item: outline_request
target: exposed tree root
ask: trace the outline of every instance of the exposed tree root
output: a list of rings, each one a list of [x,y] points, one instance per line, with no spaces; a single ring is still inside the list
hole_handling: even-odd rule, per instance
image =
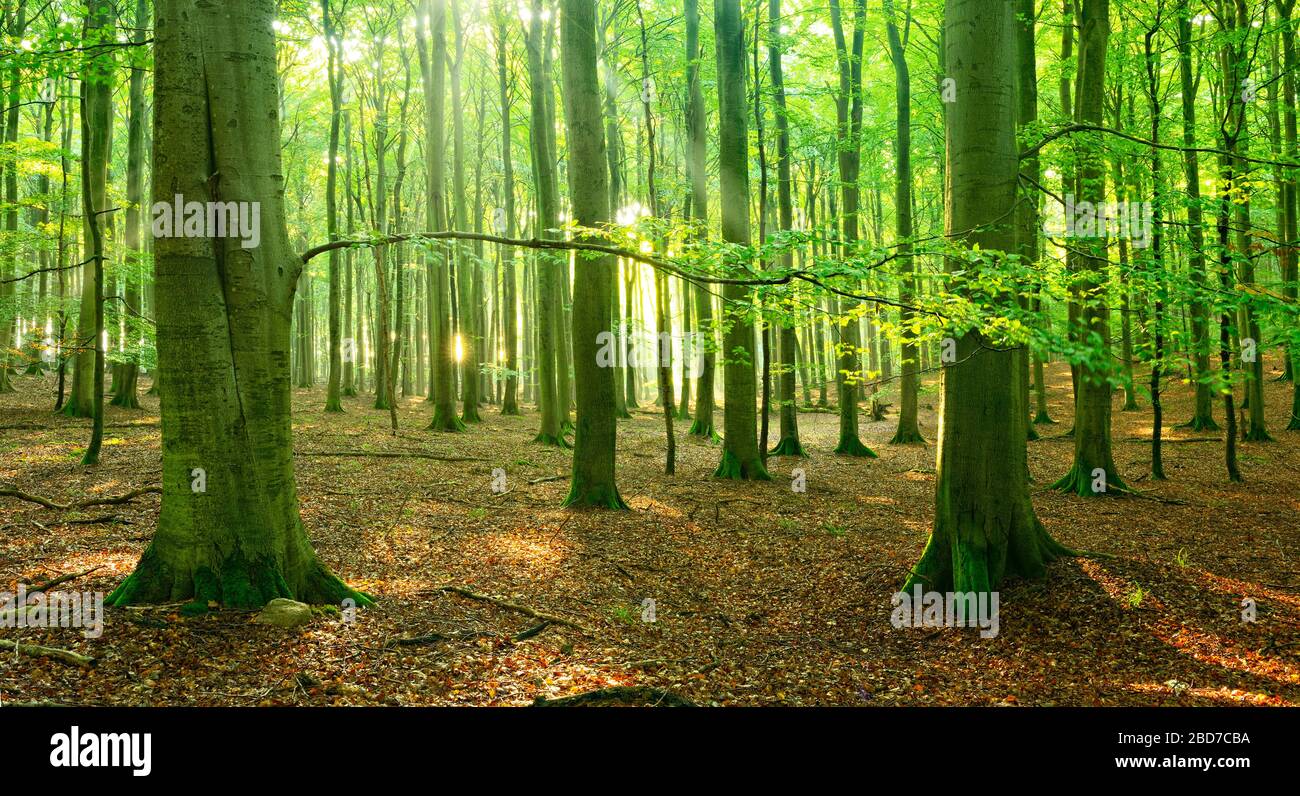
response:
[[[434,416],[430,424],[426,427],[427,430],[445,432],[462,432],[467,430],[466,424],[458,417],[454,413],[445,416],[435,409]]]
[[[562,504],[562,508],[596,508],[620,510],[628,510],[628,506],[619,493],[616,487],[611,486],[597,489],[586,489],[578,494],[578,485],[574,485]]]
[[[723,455],[714,473],[714,477],[736,480],[772,480],[770,475],[760,460],[756,458],[749,462],[742,462],[733,452],[724,449]]]
[[[798,437],[783,437],[778,442],[769,452],[769,456],[794,456],[806,458],[809,457]]]
[[[904,431],[900,429],[888,443],[892,445],[903,444],[926,444],[926,441],[919,431],[913,430]]]
[[[1093,489],[1093,477],[1091,472],[1084,472],[1076,463],[1064,476],[1047,488],[1086,497],[1093,497],[1109,494],[1131,494],[1133,491],[1117,473],[1107,471],[1105,475],[1104,489],[1099,491]]]
[[[1182,429],[1184,428],[1196,431],[1217,431],[1222,429],[1211,416],[1196,416],[1184,423],[1176,425],[1175,428]]]
[[[162,490],[161,486],[150,486],[130,491],[122,495],[105,498],[88,499],[67,504],[60,504],[15,488],[0,488],[0,497],[11,497],[37,504],[49,509],[64,510],[104,505],[116,505],[129,502],[145,494],[161,494]]]
[[[834,451],[834,454],[855,457],[874,458],[878,458],[878,454],[865,445],[855,436],[851,436],[846,438],[842,438]]]
[[[433,591],[451,592],[473,600],[488,602],[501,608],[519,613],[540,620],[573,628],[585,634],[592,634],[591,630],[580,623],[555,615],[537,611],[526,606],[520,605],[479,593],[454,585],[445,585],[437,588]]]
[[[717,442],[720,438],[717,434],[711,422],[703,422],[698,418],[693,421],[687,435],[702,437]]]
[[[436,633],[413,637],[402,637],[390,639],[384,644],[385,649],[397,646],[413,646],[439,643],[445,641],[469,641],[497,636],[497,634],[479,631],[446,634]],[[512,636],[511,641],[518,642],[537,636],[554,622],[545,619],[540,622]]]
[[[573,447],[562,434],[558,435],[552,435],[539,433],[533,440],[533,442],[542,444],[548,446],[564,449],[570,449]]]
[[[62,584],[82,577],[103,568],[103,564],[79,573],[71,573],[57,577],[43,584],[33,587],[27,588],[25,593],[29,596],[39,593],[48,591]]]

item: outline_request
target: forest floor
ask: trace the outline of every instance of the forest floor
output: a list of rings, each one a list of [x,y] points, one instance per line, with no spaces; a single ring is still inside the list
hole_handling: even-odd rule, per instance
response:
[[[351,621],[325,612],[297,632],[251,624],[252,613],[223,610],[186,618],[174,606],[107,610],[103,636],[88,640],[79,629],[0,629],[0,638],[75,650],[98,659],[93,669],[10,652],[0,653],[0,701],[89,705],[519,705],[614,686],[653,686],[705,705],[1298,705],[1300,689],[1300,433],[1284,431],[1292,390],[1269,369],[1268,422],[1277,441],[1240,446],[1244,485],[1226,482],[1218,434],[1166,428],[1165,483],[1149,480],[1150,407],[1113,414],[1117,465],[1140,495],[1081,498],[1044,489],[1070,466],[1069,370],[1060,364],[1048,368],[1053,424],[1028,448],[1037,514],[1066,546],[1115,556],[1058,560],[1042,582],[1010,580],[1000,590],[1000,633],[987,639],[972,629],[894,629],[890,601],[926,542],[933,511],[937,382],[927,382],[921,397],[924,445],[890,446],[896,416],[862,426],[863,438],[881,458],[850,459],[833,456],[837,414],[806,411],[798,419],[811,459],[772,458],[769,484],[713,480],[719,448],[687,435],[688,421],[677,422],[677,475],[664,476],[663,417],[647,410],[620,424],[618,475],[630,512],[562,510],[572,453],[533,444],[536,414],[505,418],[486,406],[483,423],[458,436],[425,432],[431,411],[418,397],[402,401],[398,437],[366,398],[347,398],[343,415],[325,415],[322,390],[296,390],[294,395],[298,488],[305,524],[323,561],[350,584],[378,598]],[[17,394],[0,395],[0,481],[62,504],[156,484],[161,466],[158,403],[151,395],[140,411],[108,408],[102,464],[80,467],[89,422],[51,415],[53,378],[19,377]],[[129,503],[65,511],[0,497],[0,592],[99,567],[59,589],[108,592],[130,572],[154,532],[160,497],[151,493]],[[521,612],[440,589],[448,584],[565,619],[517,641],[540,622]],[[1176,384],[1164,402],[1171,424],[1191,416],[1187,387]],[[411,646],[389,642],[433,633],[447,638]],[[1255,600],[1257,620],[1242,621],[1242,599]],[[792,490],[793,469],[806,471],[806,493]],[[505,493],[491,490],[496,467],[506,471]],[[374,452],[413,453],[450,459],[368,456]],[[654,599],[654,622],[642,621],[645,599]]]

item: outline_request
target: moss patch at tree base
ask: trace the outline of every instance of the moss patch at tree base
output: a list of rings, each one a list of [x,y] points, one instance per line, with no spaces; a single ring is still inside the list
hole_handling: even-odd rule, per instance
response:
[[[838,455],[869,458],[878,458],[878,454],[865,445],[856,437],[856,436],[847,438],[841,438],[838,445],[833,452]]]
[[[924,437],[916,430],[907,430],[909,431],[898,430],[888,443],[892,445],[909,444],[926,444]]]
[[[714,439],[718,438],[712,422],[706,422],[696,418],[688,431],[688,435]]]
[[[583,508],[587,507],[620,510],[629,510],[628,506],[622,498],[616,487],[611,486],[592,488],[583,488],[575,483],[561,505],[565,508]]]
[[[772,480],[770,475],[761,461],[757,457],[744,462],[731,451],[724,449],[723,455],[714,473],[714,477],[736,480]]]
[[[436,408],[433,417],[430,423],[426,428],[427,430],[453,433],[466,431],[468,426],[457,416],[453,413],[444,413]]]
[[[1176,425],[1175,428],[1182,429],[1187,429],[1195,431],[1218,431],[1222,429],[1213,418],[1212,416],[1196,416],[1184,423]]]
[[[552,447],[557,447],[563,449],[571,449],[573,447],[563,435],[554,435],[539,433],[534,437],[533,442]]]
[[[797,437],[783,437],[769,452],[768,456],[792,456],[808,458],[808,454],[804,449],[800,441]]]
[[[1108,494],[1132,494],[1133,490],[1129,487],[1117,473],[1107,470],[1105,474],[1105,490],[1097,491],[1093,489],[1094,477],[1090,468],[1082,468],[1076,463],[1062,478],[1052,484],[1049,489],[1075,494],[1085,497],[1096,497]]]
[[[227,608],[249,610],[260,608],[272,599],[284,597],[311,604],[338,605],[346,599],[353,599],[358,607],[371,605],[375,602],[370,595],[350,588],[315,559],[299,577],[295,578],[297,589],[292,588],[274,560],[262,558],[249,560],[239,550],[222,560],[219,573],[207,566],[200,566],[191,573],[177,571],[165,563],[152,544],[142,555],[135,571],[106,597],[105,604],[113,606],[175,602],[192,598],[182,610],[189,615],[206,612],[210,603],[217,603]]]

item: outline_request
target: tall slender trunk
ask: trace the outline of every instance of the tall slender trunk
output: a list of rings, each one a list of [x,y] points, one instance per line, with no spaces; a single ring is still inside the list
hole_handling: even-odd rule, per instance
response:
[[[721,225],[723,241],[745,247],[750,245],[748,162],[748,134],[746,121],[744,32],[739,0],[715,0],[715,27],[719,105],[719,157]],[[750,319],[751,299],[749,290],[743,285],[728,284],[723,287],[724,312],[731,316],[724,326],[724,433],[723,454],[714,475],[722,478],[770,480],[758,447],[755,407],[756,395],[753,323]]]
[[[1178,52],[1181,95],[1184,190],[1187,196],[1188,246],[1188,277],[1192,284],[1192,295],[1189,301],[1191,336],[1190,344],[1194,361],[1195,395],[1193,417],[1183,426],[1196,430],[1217,430],[1218,426],[1213,417],[1212,388],[1215,377],[1210,364],[1209,311],[1206,292],[1207,276],[1198,154],[1195,150],[1196,106],[1196,90],[1193,75],[1191,46],[1192,26],[1188,0],[1181,0],[1178,10]]]
[[[699,15],[699,0],[685,0],[685,43],[687,67],[686,76],[687,88],[686,125],[688,141],[687,169],[691,193],[690,212],[696,238],[702,238],[707,234],[708,216],[708,202],[706,160],[707,123],[700,76]],[[712,296],[707,287],[696,285],[689,290],[695,307],[696,328],[703,339],[700,372],[697,384],[695,416],[688,434],[712,440],[717,434],[714,427],[716,362]]]
[[[426,227],[431,231],[444,230],[446,225],[445,176],[443,152],[446,58],[446,0],[424,0],[425,15],[416,30],[425,105]],[[430,338],[430,389],[434,410],[429,430],[452,432],[465,430],[465,425],[456,414],[454,386],[455,344],[452,328],[450,269],[448,247],[431,246],[426,249],[425,272],[427,285],[428,323]]]
[[[530,86],[530,144],[537,204],[536,237],[555,238],[558,225],[558,194],[550,137],[553,133],[547,96],[552,93],[550,74],[543,68],[547,59],[542,50],[550,47],[550,36],[543,31],[542,0],[532,0],[532,9],[526,39],[527,57]],[[558,286],[561,268],[567,269],[567,259],[544,250],[536,252],[535,263],[538,291],[535,309],[537,332],[537,368],[540,427],[535,441],[548,445],[564,447],[568,444],[562,434],[562,403],[567,403],[567,396],[560,394],[557,368],[562,359],[558,334],[561,293]]]
[[[900,406],[897,430],[890,443],[899,444],[924,442],[918,426],[918,349],[914,335],[910,330],[913,318],[911,306],[915,300],[916,288],[913,256],[912,182],[910,120],[911,101],[910,76],[905,51],[906,41],[900,32],[895,14],[894,0],[886,0],[887,32],[896,85],[895,90],[896,130],[895,143],[895,233],[900,276],[899,297],[900,302],[899,319],[903,335],[901,339],[901,355]],[[910,18],[904,21],[910,28]]]
[[[777,169],[778,173],[777,200],[780,231],[793,230],[793,211],[790,140],[779,36],[781,21],[780,0],[768,0],[768,55],[777,138]],[[796,388],[796,352],[798,347],[794,317],[780,325],[780,366],[778,398],[780,405],[780,433],[771,455],[805,456],[799,435]],[[793,250],[787,250],[780,256],[779,267],[785,271],[792,271],[794,266]]]
[[[1098,356],[1080,364],[1074,422],[1074,456],[1072,468],[1052,487],[1084,496],[1093,496],[1128,490],[1114,463],[1111,434],[1112,390],[1109,379],[1110,366],[1105,357]],[[1101,125],[1109,32],[1109,0],[1082,0],[1078,87],[1078,117],[1081,123]],[[1077,239],[1073,248],[1078,252],[1080,270],[1076,279],[1080,298],[1079,320],[1082,339],[1099,339],[1103,352],[1108,352],[1110,343],[1109,309],[1105,295],[1107,288],[1107,258],[1103,231],[1101,238]],[[1105,201],[1105,169],[1099,153],[1091,153],[1077,166],[1077,200],[1099,204]]]
[[[841,17],[840,0],[829,0],[839,70],[839,90],[836,96],[839,181],[842,200],[842,228],[841,255],[849,257],[859,250],[859,180],[862,114],[862,91],[861,80],[865,17],[865,0],[854,0],[854,27],[851,46],[847,44]],[[842,299],[837,301],[848,318],[841,319],[838,346],[839,438],[835,454],[875,458],[875,453],[860,441],[858,429],[858,400],[861,377],[859,327],[850,302]]]
[[[336,34],[335,23],[329,0],[320,0],[327,52],[327,75],[330,97],[330,117],[327,162],[326,213],[328,241],[338,240],[337,193],[338,152],[340,136],[342,76],[339,55],[340,44]],[[328,371],[325,412],[342,412],[341,396],[342,380],[340,265],[341,253],[336,249],[328,253],[329,290],[328,295]]]
[[[93,327],[90,343],[94,348],[90,360],[92,373],[79,374],[92,385],[91,405],[92,435],[81,464],[90,465],[98,463],[103,436],[105,341],[104,334],[104,285],[106,250],[102,225],[109,217],[107,186],[110,151],[110,134],[113,120],[112,95],[115,61],[112,55],[97,55],[84,65],[82,75],[81,112],[82,201],[85,254],[90,268]],[[85,40],[113,41],[115,21],[111,6],[101,6],[88,12],[85,23]]]

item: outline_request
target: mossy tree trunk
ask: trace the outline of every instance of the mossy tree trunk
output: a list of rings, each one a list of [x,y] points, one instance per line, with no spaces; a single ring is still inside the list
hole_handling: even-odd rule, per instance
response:
[[[1207,276],[1198,154],[1195,150],[1196,109],[1195,104],[1196,95],[1191,50],[1192,26],[1188,0],[1181,0],[1178,12],[1178,52],[1181,95],[1184,190],[1186,196],[1188,227],[1188,272],[1193,291],[1187,311],[1190,317],[1192,354],[1194,362],[1195,394],[1193,417],[1184,425],[1194,430],[1217,430],[1218,426],[1213,417],[1212,390],[1213,374],[1210,363],[1209,312],[1205,297]]]
[[[707,122],[701,84],[699,33],[699,0],[685,0],[685,42],[687,65],[687,87],[686,124],[688,140],[687,167],[691,190],[690,215],[701,238],[707,233],[708,207],[706,152]],[[688,288],[694,302],[696,327],[701,337],[706,338],[696,390],[696,403],[694,420],[688,434],[712,440],[716,435],[714,427],[716,354],[712,344],[714,340],[712,295],[702,285]]]
[[[97,373],[96,360],[102,361],[102,309],[99,302],[104,290],[99,277],[103,269],[102,260],[91,255],[93,237],[89,220],[83,215],[83,258],[78,322],[73,344],[75,349],[72,385],[61,412],[71,417],[93,417],[97,400],[96,395],[97,383],[102,384],[102,374]],[[87,55],[82,67],[93,77],[82,85],[82,93],[84,100],[83,112],[96,115],[87,128],[94,141],[83,142],[83,156],[92,155],[101,159],[102,168],[87,166],[87,176],[91,180],[90,193],[97,207],[106,207],[104,189],[107,179],[107,161],[101,149],[106,149],[112,122],[111,92],[114,73],[110,56],[101,53]],[[88,12],[83,36],[88,44],[112,40],[114,27],[111,10],[104,8]]]
[[[715,7],[715,28],[719,105],[719,155],[721,228],[724,241],[744,247],[750,244],[747,124],[746,120],[744,35],[739,0],[717,0]],[[755,339],[749,291],[746,286],[728,283],[722,289],[725,318],[723,340],[724,370],[724,439],[722,456],[714,476],[735,479],[770,479],[757,444],[755,355]]]
[[[334,605],[349,597],[364,605],[370,599],[346,586],[317,559],[301,522],[292,461],[289,317],[301,261],[290,248],[283,205],[273,0],[232,0],[219,4],[188,0],[157,0],[155,30],[154,201],[168,201],[178,192],[188,201],[260,202],[261,240],[257,248],[243,248],[235,238],[158,238],[155,249],[157,343],[161,367],[168,375],[161,383],[163,494],[156,535],[132,575],[109,596],[110,605],[189,600],[200,610],[211,600],[237,608],[255,608],[278,596]]]
[[[425,110],[426,228],[431,231],[445,230],[447,221],[443,143],[445,114],[446,42],[446,0],[423,0],[423,14],[416,28]],[[447,432],[464,431],[465,426],[456,413],[454,384],[455,344],[452,328],[450,264],[447,246],[431,245],[426,248],[425,270],[426,282],[426,314],[430,345],[430,397],[435,412],[428,429]]]
[[[899,320],[903,335],[900,346],[901,370],[898,426],[890,443],[901,444],[925,442],[918,427],[918,348],[911,328],[913,313],[911,308],[916,292],[911,239],[913,235],[911,145],[910,129],[911,93],[910,75],[906,55],[906,34],[900,31],[893,0],[886,0],[887,30],[891,60],[895,75],[896,134],[895,139],[895,233],[900,276],[899,297],[900,301]],[[906,19],[905,28],[910,30],[910,19]]]
[[[91,371],[84,373],[84,380],[91,384],[90,415],[92,419],[92,434],[81,464],[92,465],[98,463],[103,437],[105,349],[105,261],[107,256],[104,231],[110,217],[107,191],[111,128],[113,119],[112,92],[115,63],[110,55],[94,57],[84,66],[81,87],[81,154],[82,160],[81,195],[83,211],[83,251],[90,269],[92,293],[89,343],[94,347],[90,357]],[[111,6],[97,6],[88,11],[85,23],[85,38],[111,42],[114,36],[114,12]]]
[[[842,21],[839,0],[830,0],[839,75],[839,90],[836,96],[838,153],[843,237],[841,241],[842,255],[849,256],[856,254],[859,244],[859,176],[863,97],[861,82],[866,0],[854,0],[854,27],[851,47],[847,42]],[[861,339],[858,317],[851,302],[841,299],[837,302],[845,317],[840,317],[840,335],[838,343],[839,436],[835,454],[875,458],[875,453],[860,441],[858,430],[858,400],[861,377],[860,355]]]
[[[941,434],[938,451],[935,519],[931,537],[904,589],[920,584],[930,591],[985,592],[995,590],[1006,576],[1041,577],[1048,562],[1069,552],[1047,534],[1035,515],[1030,498],[1026,470],[1023,404],[1017,398],[1021,364],[1015,350],[1001,350],[971,331],[958,339],[956,362],[944,368]],[[1019,167],[1015,128],[1016,0],[946,0],[945,39],[947,74],[958,85],[958,100],[947,107],[948,235],[990,253],[1015,251],[1015,228],[995,222],[1014,213]]]
[[[339,48],[335,35],[335,23],[328,0],[320,0],[328,56],[327,63],[327,78],[329,86],[330,102],[326,198],[326,220],[328,237],[331,242],[338,238],[337,219],[337,155],[339,146],[342,81],[343,76],[339,63]],[[332,250],[328,253],[329,293],[328,326],[328,373],[325,412],[342,412],[341,395],[342,372],[340,300],[341,282],[340,265],[341,251]]]
[[[530,152],[532,159],[537,217],[535,235],[540,238],[555,238],[558,225],[558,193],[549,137],[553,134],[547,96],[552,91],[550,76],[543,66],[548,59],[542,50],[550,47],[550,34],[543,30],[542,0],[533,0],[526,38],[527,60],[530,83]],[[561,258],[546,250],[536,252],[537,300],[535,304],[536,342],[536,366],[540,427],[534,441],[547,445],[563,447],[567,444],[562,432],[561,401],[568,401],[560,392],[557,368],[562,362],[558,334],[560,306],[559,270],[568,267]]]
[[[1072,468],[1052,487],[1083,496],[1093,496],[1128,490],[1114,463],[1111,437],[1112,387],[1108,377],[1111,371],[1109,360],[1110,330],[1107,291],[1107,258],[1104,237],[1077,241],[1080,270],[1076,280],[1080,297],[1079,330],[1082,339],[1095,349],[1090,358],[1080,365],[1075,406],[1074,435],[1075,448]],[[1109,0],[1082,0],[1077,109],[1080,123],[1102,125],[1109,24]],[[1076,198],[1098,204],[1106,201],[1104,167],[1099,154],[1091,153],[1078,166]]]
[[[1019,130],[1037,121],[1037,103],[1038,99],[1035,48],[1035,23],[1034,0],[1018,0],[1017,10],[1018,80],[1017,105],[1017,124]],[[1039,415],[1025,426],[1027,440],[1039,439],[1034,422],[1052,422],[1046,411],[1046,402],[1043,385],[1042,361],[1032,356],[1026,345],[1016,351],[1020,360],[1022,412],[1027,420],[1029,414],[1031,381],[1037,387]],[[1017,208],[1018,238],[1017,252],[1027,264],[1037,263],[1039,256],[1040,217],[1037,193],[1031,192],[1025,195]],[[1041,178],[1039,157],[1035,154],[1022,160],[1021,173],[1032,186],[1038,184]],[[1023,308],[1041,310],[1039,298],[1026,296],[1020,302]],[[1034,362],[1031,380],[1031,358]]]
[[[777,138],[777,205],[780,230],[789,231],[793,229],[793,211],[790,139],[782,65],[782,44],[780,39],[781,15],[780,0],[768,0],[769,29],[768,54]],[[796,354],[798,347],[796,332],[797,315],[791,305],[787,310],[790,316],[782,320],[779,332],[780,367],[777,396],[780,407],[779,438],[770,455],[783,456],[806,456],[799,436],[796,388]],[[787,250],[780,255],[780,268],[785,271],[793,270],[794,263],[793,250]]]
[[[507,238],[514,238],[516,233],[515,196],[512,149],[511,103],[507,57],[508,26],[504,15],[499,13],[494,22],[496,37],[496,60],[502,131],[502,168],[501,185],[504,232]],[[520,415],[518,400],[518,309],[516,273],[513,247],[503,246],[501,250],[502,271],[501,306],[506,375],[503,387],[501,415]]]
[[[475,272],[479,268],[478,261],[471,249],[460,242],[454,242],[453,249],[456,253],[456,285],[460,310],[459,317],[461,412],[461,420],[464,424],[481,422],[478,406],[480,399],[479,367],[480,333],[478,322],[479,305],[475,296]],[[454,56],[449,59],[452,106],[453,148],[453,227],[458,230],[469,229],[466,206],[468,194],[466,189],[464,111],[461,84],[461,78],[465,52],[464,41],[465,32],[457,0],[452,0],[451,4],[454,35]]]
[[[605,255],[594,257],[578,256],[575,261],[574,304],[572,319],[577,409],[571,487],[565,506],[592,506],[625,509],[615,481],[616,424],[614,403],[616,370],[600,363],[600,335],[611,331],[613,323],[612,287],[617,269],[616,257]],[[596,13],[594,0],[564,0],[561,16],[561,39],[564,111],[568,136],[569,186],[575,224],[583,228],[599,228],[609,221],[608,181],[596,46]],[[579,240],[600,240],[596,236],[582,235]]]

